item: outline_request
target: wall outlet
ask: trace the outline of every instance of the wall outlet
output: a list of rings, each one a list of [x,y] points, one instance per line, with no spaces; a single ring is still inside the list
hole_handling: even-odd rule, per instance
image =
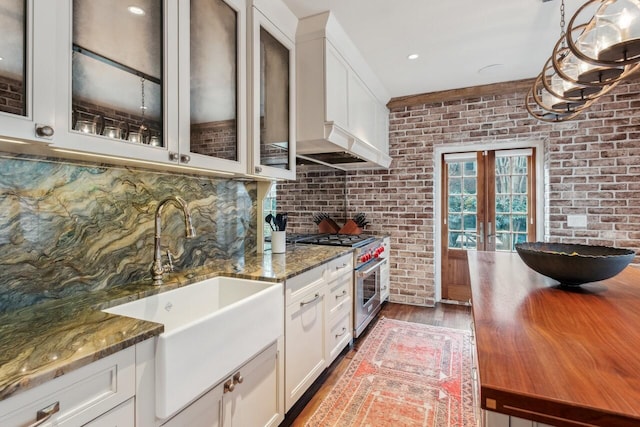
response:
[[[585,215],[567,215],[567,226],[571,228],[586,228],[587,226],[587,216]]]

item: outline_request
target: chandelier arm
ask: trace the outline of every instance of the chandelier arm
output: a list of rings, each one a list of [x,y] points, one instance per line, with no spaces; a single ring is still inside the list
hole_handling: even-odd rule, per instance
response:
[[[531,116],[540,121],[546,122],[553,123],[561,122],[571,120],[579,115],[583,113],[583,110],[576,111],[570,114],[566,114],[553,112],[549,111],[544,114],[540,114],[532,109],[530,100],[533,96],[533,88],[530,88],[525,101],[525,107]],[[543,107],[536,103],[536,105],[546,111]]]

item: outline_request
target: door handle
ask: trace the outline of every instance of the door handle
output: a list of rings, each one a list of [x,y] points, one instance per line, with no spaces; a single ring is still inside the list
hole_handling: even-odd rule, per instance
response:
[[[484,242],[484,224],[485,223],[481,222],[479,224],[479,229],[478,238],[479,244],[483,244]]]

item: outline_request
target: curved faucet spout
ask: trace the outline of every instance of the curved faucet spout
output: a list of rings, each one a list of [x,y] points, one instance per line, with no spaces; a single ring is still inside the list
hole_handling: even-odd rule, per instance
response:
[[[196,234],[192,222],[190,211],[184,199],[178,196],[170,196],[160,201],[155,212],[155,224],[154,247],[154,260],[151,268],[151,272],[154,286],[162,285],[163,274],[171,270],[170,266],[162,264],[161,255],[161,215],[164,207],[168,204],[173,204],[182,210],[184,216],[185,234],[187,238],[193,238]]]

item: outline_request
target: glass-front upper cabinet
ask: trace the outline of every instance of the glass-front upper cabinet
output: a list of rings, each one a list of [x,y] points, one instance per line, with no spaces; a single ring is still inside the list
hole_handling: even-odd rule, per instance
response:
[[[243,174],[247,172],[246,83],[246,2],[242,0],[190,0],[180,2],[179,8],[180,32],[179,50],[180,84],[179,130],[181,162],[193,166]]]
[[[278,2],[254,1],[252,12],[252,139],[253,146],[252,171],[255,175],[286,179],[295,179],[295,45],[294,41],[297,24],[297,18]]]
[[[165,27],[164,16],[168,16],[167,8],[176,7],[162,0],[57,0],[60,5],[58,13],[58,91],[56,95],[56,123],[65,136],[56,140],[56,146],[75,150],[134,159],[158,161],[177,161],[177,153],[169,158],[172,141],[171,129],[164,119],[167,115],[163,107],[176,93],[164,84],[177,72],[168,66],[166,42],[175,33],[177,25]]]
[[[36,11],[34,8],[34,2],[29,0],[0,0],[0,136],[35,140],[50,141],[53,137],[53,100],[54,92],[50,80],[54,45],[50,36],[46,33],[54,27],[49,19],[55,12],[55,6],[48,2],[38,2]],[[40,126],[36,137],[36,124]]]

